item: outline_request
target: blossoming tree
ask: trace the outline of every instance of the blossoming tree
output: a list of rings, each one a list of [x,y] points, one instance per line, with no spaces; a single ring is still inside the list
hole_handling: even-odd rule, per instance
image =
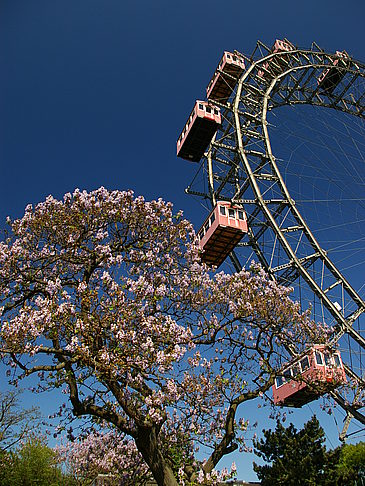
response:
[[[104,424],[131,440],[159,485],[175,485],[184,481],[208,481],[221,458],[240,446],[246,424],[235,420],[239,405],[266,392],[272,384],[276,372],[288,358],[288,348],[300,351],[309,342],[318,341],[322,331],[312,324],[289,297],[290,290],[278,286],[258,267],[235,274],[213,273],[200,262],[199,249],[192,226],[181,214],[173,214],[172,205],[161,200],[148,202],[130,192],[112,191],[101,188],[91,193],[76,191],[59,201],[50,196],[36,207],[28,206],[22,219],[9,222],[11,230],[0,244],[1,354],[11,367],[12,381],[38,374],[40,389],[62,387],[68,395],[72,413],[78,417],[90,417],[99,424]],[[194,443],[210,445],[212,452],[202,465],[194,461]],[[185,454],[178,468],[169,454],[176,447]]]

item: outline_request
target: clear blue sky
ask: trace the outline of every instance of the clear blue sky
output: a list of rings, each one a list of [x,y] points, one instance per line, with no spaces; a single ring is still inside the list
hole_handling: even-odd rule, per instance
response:
[[[183,192],[192,172],[190,164],[175,157],[175,142],[195,99],[201,97],[223,50],[237,49],[250,55],[258,38],[270,45],[275,38],[287,37],[299,46],[309,46],[313,39],[327,50],[346,49],[356,58],[365,59],[364,26],[365,3],[361,0],[351,0],[346,3],[328,0],[296,3],[288,0],[253,2],[238,0],[188,0],[184,2],[135,0],[2,0],[0,12],[0,155],[2,186],[0,196],[0,222],[8,215],[19,216],[27,203],[40,201],[49,194],[60,196],[76,187],[93,189],[102,185],[108,188],[131,188],[149,198],[159,196],[171,200],[180,208],[185,208],[189,217],[193,217],[189,199]]]
[[[298,46],[309,47],[313,40],[328,51],[345,50],[358,59],[365,60],[364,24],[365,4],[364,0],[309,0],[305,2],[275,1],[247,2],[243,0],[188,0],[181,2],[165,0],[2,0],[0,8],[0,159],[2,187],[0,193],[0,227],[4,226],[5,216],[20,217],[26,204],[41,201],[49,194],[59,197],[76,188],[91,190],[102,185],[111,189],[132,189],[148,198],[161,197],[171,201],[198,225],[202,218],[199,205],[183,192],[193,173],[192,165],[175,157],[176,140],[195,100],[204,96],[205,89],[223,50],[237,50],[250,55],[258,38],[270,46],[276,38],[286,37]],[[249,459],[240,459],[239,476],[246,479],[254,479]],[[298,426],[312,414],[302,411],[297,414]]]

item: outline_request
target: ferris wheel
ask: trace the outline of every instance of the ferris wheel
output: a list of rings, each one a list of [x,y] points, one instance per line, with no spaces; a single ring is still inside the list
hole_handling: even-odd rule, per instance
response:
[[[253,255],[278,284],[294,287],[295,298],[310,304],[313,318],[328,323],[335,331],[331,343],[340,350],[345,371],[349,382],[353,383],[352,391],[332,390],[331,395],[347,414],[340,437],[345,438],[351,418],[365,425],[365,303],[360,291],[364,282],[351,283],[353,272],[343,270],[321,239],[317,237],[317,230],[323,230],[326,222],[320,222],[312,228],[308,218],[303,212],[297,198],[304,198],[300,190],[295,189],[295,199],[291,191],[291,180],[298,182],[300,174],[290,179],[287,162],[282,156],[292,141],[287,135],[277,143],[274,134],[284,129],[275,127],[279,115],[300,106],[305,112],[294,116],[291,134],[296,134],[296,128],[312,109],[311,135],[305,135],[313,145],[307,166],[309,179],[314,173],[323,148],[314,140],[320,130],[315,126],[324,107],[330,119],[336,112],[355,123],[358,140],[354,143],[359,154],[363,149],[365,106],[365,65],[356,61],[345,51],[326,52],[313,42],[311,49],[297,49],[288,39],[278,40],[270,48],[259,41],[252,55],[248,57],[237,51],[225,52],[208,86],[205,101],[197,101],[178,141],[177,150],[178,156],[199,164],[195,177],[185,192],[200,198],[207,205],[214,208],[228,202],[233,210],[244,212],[246,223],[245,230],[240,232],[235,228],[215,235],[214,244],[206,253],[209,263],[218,265],[228,258],[236,271],[240,271]],[[341,150],[341,158],[360,189],[358,200],[364,197],[365,179],[358,173],[365,170],[365,157],[360,155],[361,168],[349,160],[346,145]],[[211,222],[219,216],[214,210],[204,223],[199,238],[205,238]],[[340,176],[330,182],[331,191],[337,185],[343,193],[343,182]],[[290,158],[302,158],[303,154],[297,149],[301,142],[291,149]],[[337,142],[337,135],[332,130],[330,143]],[[343,124],[346,132],[351,131],[350,124],[346,120]],[[354,217],[359,227],[362,220],[358,214]],[[324,172],[330,173],[336,169],[330,165]]]

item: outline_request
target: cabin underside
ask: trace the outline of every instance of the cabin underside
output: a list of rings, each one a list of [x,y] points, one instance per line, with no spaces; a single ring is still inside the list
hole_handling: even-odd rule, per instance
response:
[[[218,226],[204,246],[202,256],[201,255],[202,261],[209,265],[220,266],[221,264],[242,238],[244,234],[241,229],[223,226]]]
[[[214,86],[212,91],[209,95],[209,99],[221,100],[222,101],[227,101],[231,94],[236,84],[236,81],[234,81],[230,78],[226,77],[221,74],[217,80]]]
[[[196,118],[189,132],[183,142],[178,153],[178,157],[195,162],[199,162],[219,125],[214,121],[203,118]]]
[[[340,82],[344,76],[344,72],[341,71],[335,68],[331,68],[320,83],[319,85],[323,90],[329,92],[327,93],[332,93],[332,92]]]
[[[310,386],[306,384],[304,387],[297,390],[293,393],[282,399],[279,403],[279,405],[283,406],[296,408],[300,408],[310,402],[319,398],[323,395],[333,390],[336,386],[334,382],[330,381],[322,381]]]

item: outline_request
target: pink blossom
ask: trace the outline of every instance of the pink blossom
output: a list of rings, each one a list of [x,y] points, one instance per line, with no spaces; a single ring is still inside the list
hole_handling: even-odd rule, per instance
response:
[[[193,460],[198,444],[215,445],[216,451],[226,436],[227,419],[234,403],[243,404],[246,400],[260,396],[269,389],[275,374],[290,357],[287,351],[289,345],[301,352],[309,343],[327,341],[329,332],[311,322],[307,313],[301,314],[299,305],[290,300],[291,289],[277,286],[258,265],[235,274],[216,273],[200,262],[199,245],[192,226],[180,213],[174,214],[172,204],[159,200],[148,202],[129,191],[108,191],[103,187],[91,192],[76,190],[59,201],[51,196],[36,206],[27,206],[23,218],[10,222],[12,235],[0,243],[0,354],[6,356],[14,374],[13,383],[42,371],[42,389],[61,388],[69,397],[71,409],[77,416],[90,416],[111,432],[101,433],[92,440],[101,448],[122,436],[123,448],[118,451],[125,453],[127,462],[136,461],[143,475],[146,467],[136,452],[137,447],[153,473],[155,465],[139,440],[142,431],[158,435],[156,443],[166,462],[173,443],[183,448],[184,461],[190,461],[197,481],[218,481],[233,474],[235,470],[217,472],[209,461],[203,465]],[[247,423],[236,423],[233,417],[231,443],[244,447]],[[99,471],[117,467],[115,456],[105,454],[107,463],[94,457]],[[177,464],[175,474],[182,485],[192,480]],[[90,444],[79,442],[91,454]],[[133,466],[124,464],[123,471]]]

